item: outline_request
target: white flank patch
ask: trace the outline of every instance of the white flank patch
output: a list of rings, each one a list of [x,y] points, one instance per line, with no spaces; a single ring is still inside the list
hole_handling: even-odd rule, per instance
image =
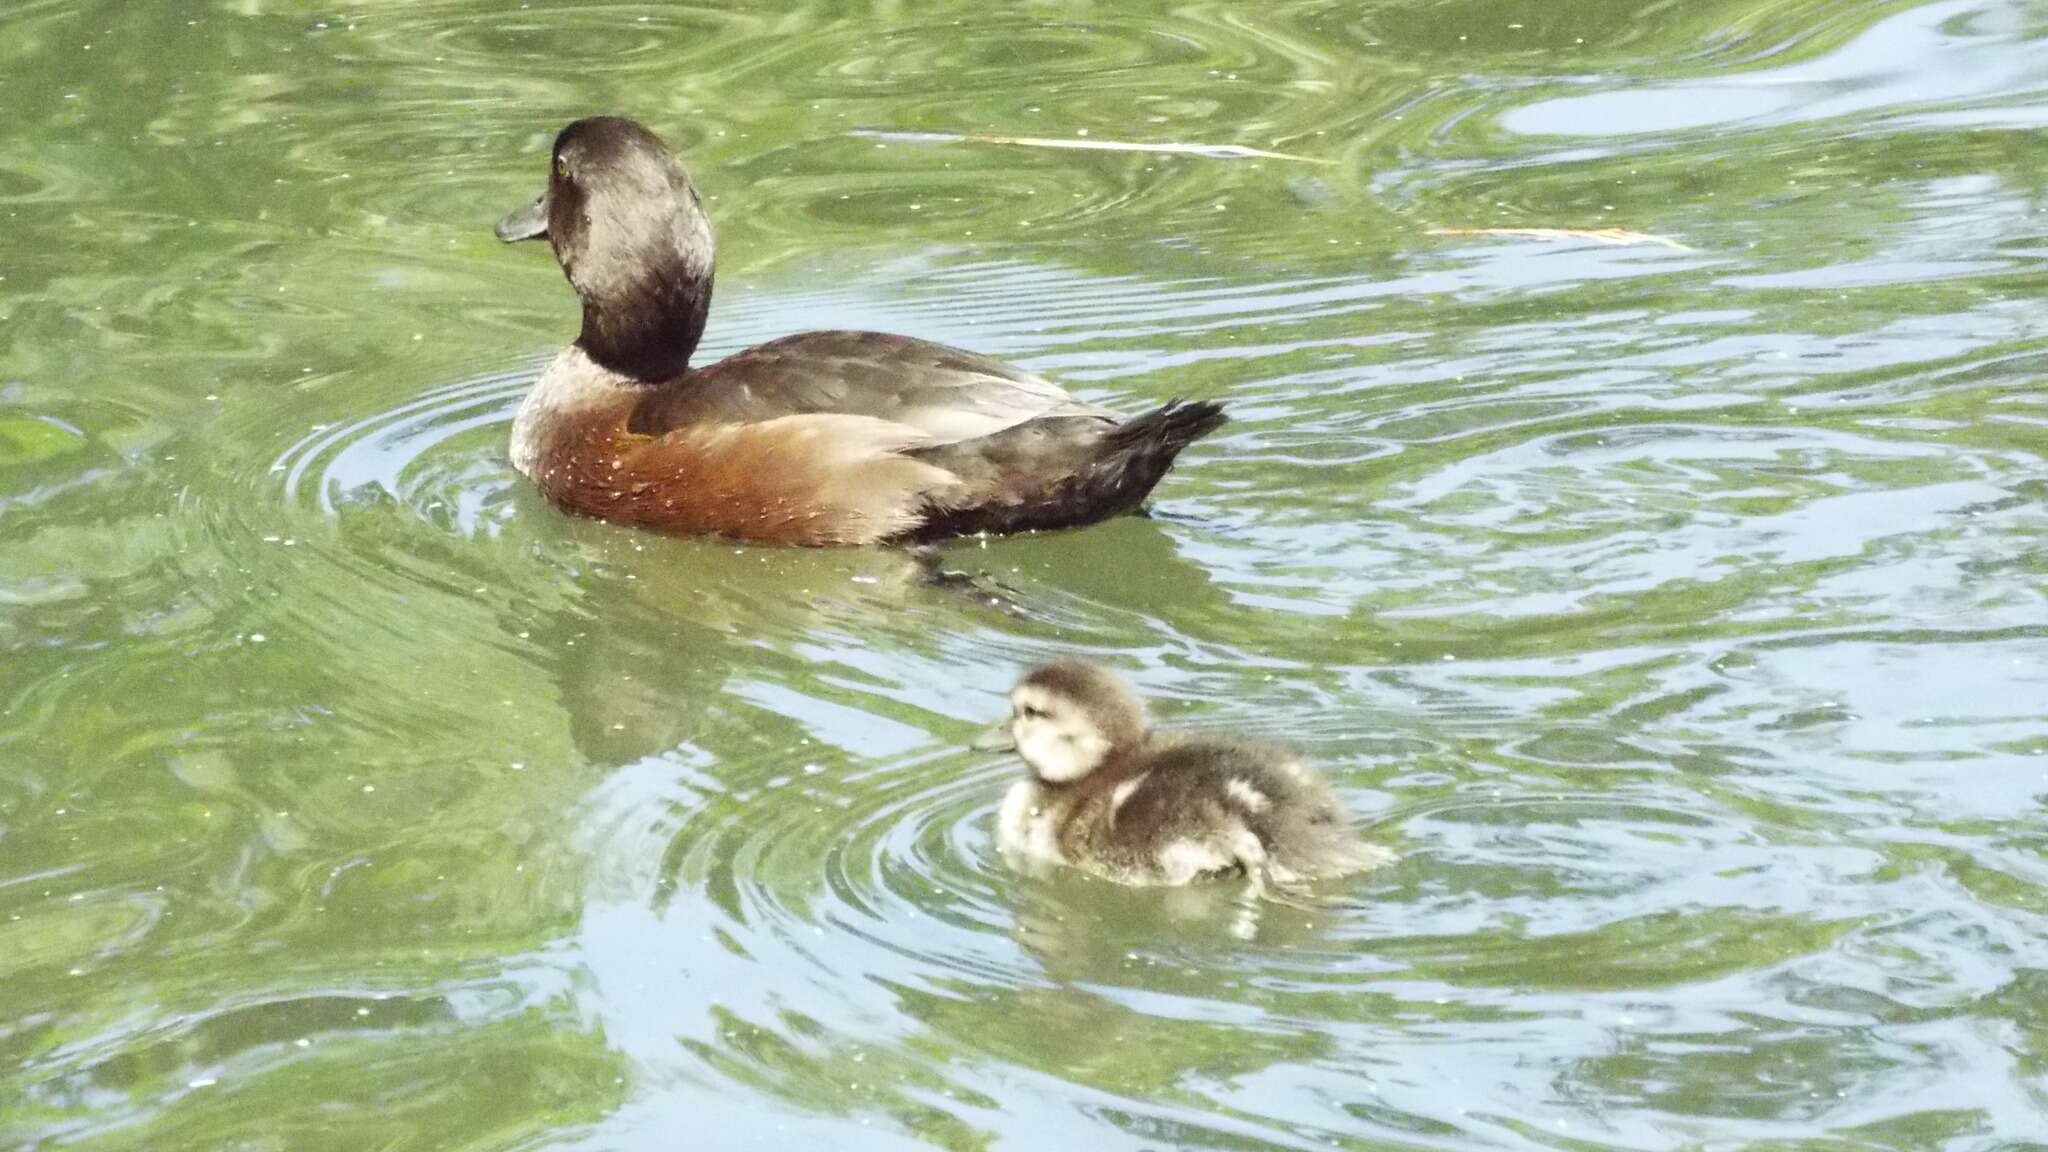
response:
[[[1231,779],[1226,786],[1226,792],[1252,813],[1265,812],[1271,805],[1271,799],[1245,779]]]
[[[1119,811],[1123,805],[1150,774],[1143,773],[1115,786],[1111,795],[1109,819],[1113,825]]]
[[[1165,884],[1184,884],[1206,873],[1223,869],[1236,862],[1231,854],[1218,845],[1190,840],[1181,840],[1169,844],[1160,851],[1156,864]]]

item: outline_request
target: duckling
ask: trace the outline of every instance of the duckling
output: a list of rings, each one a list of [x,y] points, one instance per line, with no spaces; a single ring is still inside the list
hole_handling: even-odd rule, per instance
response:
[[[714,236],[700,196],[678,159],[655,133],[633,120],[606,116],[576,120],[555,136],[545,194],[499,222],[495,233],[506,242],[545,238],[582,304],[581,332],[532,386],[513,420],[510,461],[554,503],[572,512],[665,530],[798,545],[914,543],[954,536],[1070,527],[1137,510],[1186,445],[1214,431],[1226,420],[1218,404],[1173,401],[1126,422],[1035,375],[966,350],[908,337],[856,331],[813,331],[775,339],[699,368],[690,363],[705,328],[713,284]]]
[[[1287,748],[1224,737],[1164,734],[1150,728],[1142,702],[1112,673],[1091,664],[1066,660],[1032,668],[1011,692],[1012,715],[975,742],[980,749],[1017,751],[1030,775],[1010,788],[999,809],[996,840],[1003,853],[1022,865],[1063,864],[1129,885],[1177,885],[1215,877],[1244,875],[1259,892],[1358,871],[1393,860],[1391,851],[1361,841],[1331,787]]]

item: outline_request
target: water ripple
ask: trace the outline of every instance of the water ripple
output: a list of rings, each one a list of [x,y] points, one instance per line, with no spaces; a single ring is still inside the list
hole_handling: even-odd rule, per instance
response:
[[[347,422],[315,429],[280,455],[269,470],[282,474],[286,499],[311,503],[330,516],[347,502],[381,498],[395,499],[454,530],[468,535],[490,525],[489,517],[500,511],[511,476],[502,461],[482,462],[474,452],[457,461],[438,458],[452,453],[449,442],[482,442],[489,431],[493,449],[502,441],[513,408],[538,369],[527,367],[436,388],[395,408]]]
[[[2044,591],[2036,163],[2042,70],[2030,13],[1985,2],[1602,5],[1467,0],[1368,9],[1301,2],[1105,11],[381,2],[334,11],[31,2],[0,15],[0,87],[25,111],[1,128],[0,205],[13,244],[0,293],[0,1023],[0,1128],[36,1147],[430,1146],[667,1149],[681,1130],[717,1147],[1494,1148],[1987,1144],[2035,1139],[2048,916]],[[627,532],[549,509],[504,461],[505,422],[536,361],[573,331],[574,301],[543,249],[497,245],[488,223],[532,192],[554,127],[596,109],[644,116],[683,148],[721,229],[720,290],[707,355],[810,326],[899,330],[1008,357],[1122,411],[1180,396],[1225,400],[1234,419],[1161,484],[1151,518],[948,549],[947,562],[1002,585],[1010,610],[932,587],[891,551],[787,552]],[[991,817],[1017,765],[961,750],[1025,664],[1078,653],[1125,669],[1168,723],[1294,741],[1404,860],[1295,908],[1249,906],[1229,885],[1165,894],[1009,872],[991,850]],[[867,131],[1233,144],[1311,157],[1315,164],[910,141]],[[1427,229],[1628,227],[1682,239],[1689,251]]]

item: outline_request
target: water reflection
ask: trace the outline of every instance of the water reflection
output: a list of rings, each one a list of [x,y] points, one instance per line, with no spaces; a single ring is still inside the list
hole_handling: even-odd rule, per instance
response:
[[[2021,103],[2048,88],[2048,68],[2009,49],[2014,37],[2028,35],[2029,21],[2021,9],[1971,0],[1920,5],[1877,22],[1822,56],[1728,76],[1626,86],[1598,94],[1530,103],[1501,118],[1503,128],[1532,135],[1612,137],[1739,126],[1752,129],[1939,108],[1976,102]]]
[[[2038,302],[2038,21],[2010,3],[1622,3],[1026,9],[365,4],[325,13],[262,2],[104,7],[40,0],[0,14],[0,217],[12,239],[0,291],[0,1063],[0,1143],[30,1147],[671,1147],[679,1130],[722,1147],[1487,1148],[1999,1144],[2038,1138],[2048,765]],[[1162,486],[1152,519],[948,552],[1009,590],[1014,612],[931,587],[896,554],[779,552],[652,537],[555,514],[503,463],[504,422],[536,362],[573,327],[571,295],[547,262],[507,259],[486,229],[559,123],[597,108],[634,112],[682,143],[712,203],[724,259],[710,354],[811,325],[901,330],[1021,360],[1100,402],[1133,409],[1176,395],[1227,400],[1235,421]],[[1055,653],[1112,654],[1170,721],[1296,741],[1405,856],[1308,911],[1244,908],[1227,890],[1162,896],[1004,870],[987,826],[1011,766],[960,749],[1025,664]],[[911,142],[866,131],[1203,141],[1309,156],[1321,164]],[[1678,237],[1691,251],[1426,233],[1433,227],[1630,227]]]

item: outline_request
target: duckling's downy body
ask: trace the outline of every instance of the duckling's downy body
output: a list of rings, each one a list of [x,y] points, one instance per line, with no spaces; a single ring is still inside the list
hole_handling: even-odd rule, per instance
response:
[[[631,120],[601,116],[572,123],[554,141],[548,190],[534,205],[501,221],[497,234],[506,241],[546,237],[582,302],[582,333],[537,380],[514,420],[511,461],[554,502],[572,511],[673,531],[796,544],[858,544],[1073,526],[1136,509],[1185,446],[1224,422],[1217,404],[1172,402],[1125,423],[1036,376],[971,352],[902,336],[850,331],[807,332],[761,344],[703,368],[689,367],[707,316],[713,279],[713,238],[698,195],[677,159],[653,133]]]
[[[1177,736],[1150,731],[1141,703],[1109,673],[1091,665],[1065,661],[1033,669],[1012,692],[1013,714],[985,747],[1015,747],[1031,774],[1011,787],[998,811],[997,840],[1004,853],[1027,865],[1068,865],[1126,884],[1176,885],[1213,877],[1245,875],[1256,884],[1288,885],[1358,871],[1392,860],[1390,851],[1361,841],[1332,789],[1289,750],[1277,746],[1208,736]]]

